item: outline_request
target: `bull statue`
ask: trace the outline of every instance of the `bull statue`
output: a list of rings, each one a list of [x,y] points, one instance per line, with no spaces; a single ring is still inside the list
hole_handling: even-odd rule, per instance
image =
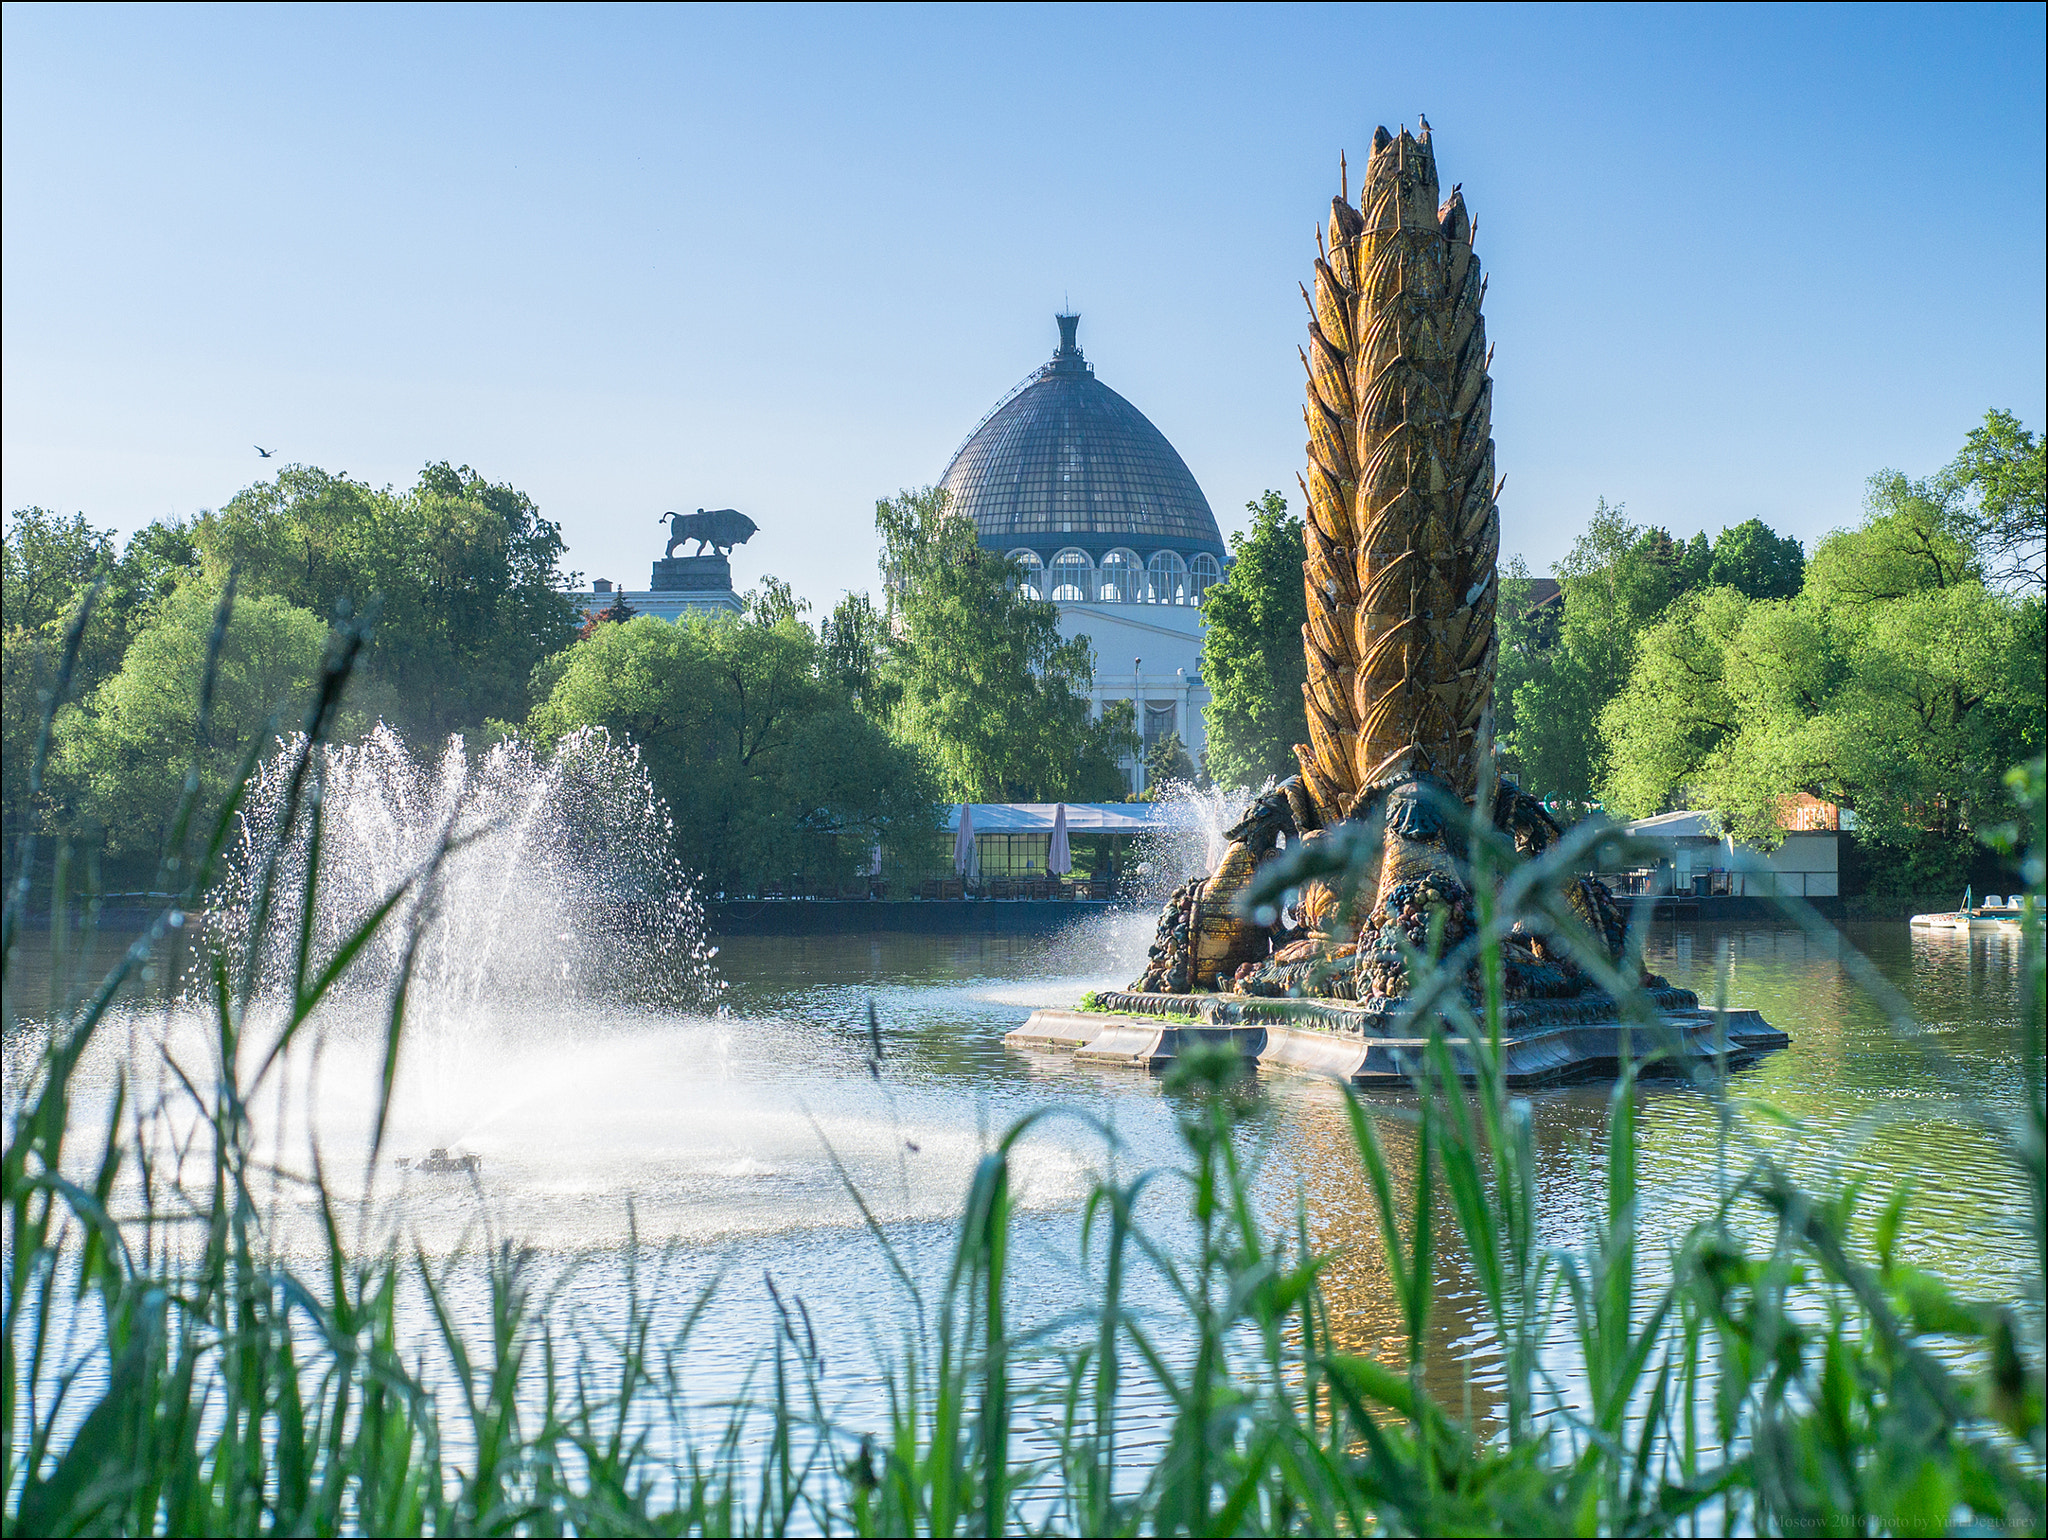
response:
[[[692,539],[698,543],[694,556],[702,556],[707,546],[720,556],[729,556],[732,547],[747,542],[758,528],[750,518],[731,508],[707,511],[700,508],[693,513],[685,514],[669,511],[660,516],[658,522],[673,521],[671,534],[665,553],[665,558],[673,557],[679,545]]]

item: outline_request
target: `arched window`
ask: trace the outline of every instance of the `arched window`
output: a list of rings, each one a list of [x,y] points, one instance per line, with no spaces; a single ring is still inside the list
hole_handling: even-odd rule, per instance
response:
[[[1044,566],[1036,552],[1026,549],[1020,549],[1006,553],[1019,570],[1019,584],[1040,599],[1045,596]]]
[[[1171,551],[1158,551],[1152,557],[1148,565],[1146,597],[1149,603],[1185,605],[1190,602],[1187,567],[1179,555]]]
[[[1078,549],[1068,548],[1058,552],[1054,558],[1050,572],[1051,589],[1050,598],[1056,602],[1082,602],[1088,599],[1092,580],[1092,566],[1086,554]]]
[[[1206,589],[1221,580],[1222,574],[1220,565],[1214,555],[1202,553],[1195,556],[1190,565],[1191,578],[1190,585],[1190,602],[1198,602]]]
[[[1108,602],[1133,603],[1138,600],[1142,585],[1142,565],[1134,552],[1120,548],[1109,552],[1102,558],[1099,572],[1098,593],[1101,600]]]

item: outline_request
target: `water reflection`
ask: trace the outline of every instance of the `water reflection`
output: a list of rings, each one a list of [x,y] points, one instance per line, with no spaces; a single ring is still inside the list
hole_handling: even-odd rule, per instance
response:
[[[1095,919],[1057,938],[897,935],[727,939],[719,964],[732,987],[716,1016],[598,1008],[537,1016],[480,1008],[475,1019],[420,1035],[404,1068],[396,1149],[460,1143],[485,1155],[482,1201],[462,1183],[409,1187],[391,1221],[431,1249],[455,1246],[486,1211],[496,1232],[538,1243],[560,1262],[563,1298],[601,1319],[618,1308],[630,1204],[650,1267],[659,1256],[663,1297],[678,1309],[715,1275],[728,1281],[699,1341],[711,1379],[741,1373],[770,1333],[764,1271],[850,1342],[895,1341],[909,1307],[842,1187],[843,1170],[870,1199],[914,1275],[931,1285],[943,1273],[954,1214],[979,1153],[1014,1118],[1054,1102],[1087,1118],[1044,1125],[1021,1160],[1013,1284],[1021,1318],[1048,1320],[1096,1287],[1077,1259],[1079,1206],[1093,1175],[1178,1164],[1177,1102],[1152,1078],[1006,1049],[1001,1038],[1033,1009],[1128,980],[1149,936],[1148,918]],[[1865,1179],[1872,1212],[1907,1177],[1919,1190],[1904,1250],[1970,1292],[2009,1297],[2030,1256],[2017,1225],[2026,1197],[1987,1120],[2020,1109],[2019,946],[2004,936],[1932,937],[1874,923],[1818,936],[1777,926],[1657,926],[1650,939],[1650,965],[1703,995],[1755,1007],[1792,1035],[1792,1047],[1736,1074],[1736,1097],[1777,1107],[1797,1128],[1749,1116],[1744,1137],[1778,1151],[1810,1182]],[[1373,1205],[1335,1088],[1303,1077],[1273,1074],[1265,1114],[1245,1135],[1266,1219],[1291,1232],[1299,1204],[1312,1246],[1331,1257],[1323,1281],[1342,1344],[1398,1363],[1402,1330]],[[1639,1091],[1646,1259],[1714,1204],[1721,1128],[1707,1097],[1655,1084]],[[1604,1160],[1609,1088],[1580,1085],[1529,1097],[1539,1168],[1539,1235],[1544,1244],[1584,1245]],[[1482,1301],[1442,1215],[1428,1365],[1433,1390],[1454,1406],[1497,1383]],[[320,1080],[305,1071],[324,1144],[360,1146],[373,1080],[368,1036],[339,1021],[326,1036]],[[1404,1096],[1372,1097],[1402,1212],[1412,1206],[1416,1151]],[[1843,944],[1859,947],[1910,1003],[1923,1028],[1902,1036],[1852,979]],[[1170,1239],[1187,1240],[1184,1189],[1158,1184],[1145,1214]],[[884,1029],[881,1081],[867,1074],[869,1002]],[[848,1396],[873,1387],[851,1352],[840,1358]],[[272,1148],[282,1157],[304,1148],[305,1124],[287,1124]],[[1140,1306],[1164,1310],[1157,1279],[1138,1282]],[[9,1041],[10,1090],[20,1063]]]

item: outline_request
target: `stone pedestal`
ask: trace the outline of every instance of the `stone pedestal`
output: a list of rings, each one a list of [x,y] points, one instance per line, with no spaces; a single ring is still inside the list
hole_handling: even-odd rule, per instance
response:
[[[1429,1041],[1396,1010],[1375,1010],[1351,1002],[1222,995],[1182,996],[1107,992],[1099,998],[1111,1009],[1092,1011],[1040,1009],[1004,1040],[1012,1048],[1072,1052],[1078,1064],[1163,1071],[1177,1056],[1200,1045],[1229,1046],[1260,1065],[1340,1078],[1359,1086],[1399,1088],[1428,1061]],[[1522,1087],[1617,1074],[1626,1062],[1650,1072],[1681,1073],[1686,1063],[1739,1064],[1788,1045],[1788,1038],[1747,1007],[1718,1012],[1700,1009],[1689,991],[1652,991],[1655,1024],[1621,1023],[1612,1012],[1579,1000],[1515,1002],[1520,1015],[1505,1025],[1500,1069],[1509,1086]],[[1474,1079],[1473,1045],[1454,1035],[1445,1042],[1463,1079]]]
[[[732,584],[729,560],[715,553],[691,557],[674,557],[657,560],[653,564],[650,588],[653,592],[732,593]]]

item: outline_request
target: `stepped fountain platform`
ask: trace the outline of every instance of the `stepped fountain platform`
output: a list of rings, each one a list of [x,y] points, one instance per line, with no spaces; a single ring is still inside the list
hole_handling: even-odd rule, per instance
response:
[[[1428,1043],[1396,1003],[1376,1006],[1338,1000],[1284,999],[1245,995],[1179,995],[1103,991],[1096,1010],[1040,1009],[1004,1040],[1009,1047],[1040,1052],[1071,1051],[1079,1064],[1164,1071],[1178,1055],[1201,1045],[1229,1046],[1263,1066],[1341,1078],[1359,1086],[1390,1087],[1408,1084],[1408,1070],[1425,1064]],[[1755,1009],[1702,1010],[1692,992],[1670,988],[1646,991],[1657,1014],[1654,1024],[1620,1022],[1606,999],[1531,1000],[1507,1003],[1501,1038],[1506,1083],[1525,1087],[1616,1075],[1624,1062],[1674,1071],[1687,1061],[1739,1064],[1789,1044],[1787,1035],[1770,1026]],[[1446,1043],[1464,1078],[1473,1078],[1470,1041],[1454,1035]]]

